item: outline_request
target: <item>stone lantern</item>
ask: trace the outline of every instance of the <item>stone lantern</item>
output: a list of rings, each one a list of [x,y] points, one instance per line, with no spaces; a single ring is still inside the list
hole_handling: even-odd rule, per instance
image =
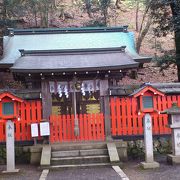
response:
[[[162,112],[162,114],[167,114],[168,116],[168,122],[170,129],[171,127],[172,133],[172,154],[168,154],[167,158],[167,162],[173,165],[174,164],[180,164],[180,109],[177,105],[177,103],[173,103],[171,108],[168,109]]]

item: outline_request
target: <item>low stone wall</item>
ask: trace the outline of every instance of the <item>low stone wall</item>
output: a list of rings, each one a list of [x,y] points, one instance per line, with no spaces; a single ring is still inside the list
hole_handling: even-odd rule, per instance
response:
[[[120,160],[121,161],[127,161],[128,160],[127,149],[128,145],[127,147],[127,142],[123,141],[119,140],[121,141],[113,141],[115,142],[118,153]]]
[[[15,146],[15,160],[17,164],[25,163],[29,163],[30,161],[30,152],[28,151],[24,151],[24,147],[22,146]],[[0,148],[0,163],[1,165],[6,164],[6,147],[5,145],[1,145]]]
[[[127,150],[128,158],[137,159],[142,159],[146,156],[145,155],[144,140],[136,140],[132,141],[127,141],[127,146],[128,146]],[[161,154],[168,154],[172,152],[171,137],[159,137],[161,138],[153,139],[153,142],[154,154],[158,153]]]
[[[38,146],[33,146],[25,147],[23,148],[26,153],[27,151],[30,155],[30,158],[29,163],[35,165],[40,165],[41,156],[42,150],[42,145],[36,145]]]

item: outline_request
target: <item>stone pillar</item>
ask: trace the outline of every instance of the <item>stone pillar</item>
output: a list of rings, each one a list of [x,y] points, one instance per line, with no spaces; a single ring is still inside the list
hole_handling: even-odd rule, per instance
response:
[[[178,127],[177,129],[173,129],[172,132],[172,141],[173,147],[172,145],[173,155],[176,156],[180,156],[180,130]]]
[[[169,125],[172,130],[172,150],[173,150],[172,154],[168,154],[167,157],[167,161],[168,163],[173,165],[176,164],[180,164],[180,109],[177,104],[177,103],[174,102],[172,105],[172,107],[163,111],[162,114],[167,114],[168,116],[168,121]]]
[[[152,119],[150,115],[151,114],[145,114],[143,121],[144,123],[144,136],[145,152],[145,162],[142,162],[141,164],[144,169],[153,168],[157,168],[159,167],[159,163],[158,163],[154,161],[153,150],[153,146],[152,129]]]
[[[2,172],[5,173],[10,173],[19,172],[19,169],[15,169],[15,154],[14,139],[14,122],[13,122],[10,120],[9,119],[6,123],[6,152],[7,166],[7,170]]]
[[[167,161],[168,163],[173,165],[176,164],[180,164],[180,123],[174,123],[175,124],[170,125],[170,126],[172,130],[172,154],[168,154],[167,157]],[[179,121],[180,122],[180,117],[178,114],[177,117],[179,118],[177,118]],[[174,115],[171,115],[172,119],[176,116]]]

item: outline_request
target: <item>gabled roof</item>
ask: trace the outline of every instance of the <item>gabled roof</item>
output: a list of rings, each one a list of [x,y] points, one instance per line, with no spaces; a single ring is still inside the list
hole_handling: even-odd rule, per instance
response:
[[[141,62],[148,62],[152,59],[148,57],[142,57],[138,55],[135,49],[134,34],[127,31],[127,25],[122,27],[110,28],[76,28],[70,29],[72,28],[60,29],[34,29],[18,30],[10,29],[8,36],[4,36],[4,52],[2,60],[0,60],[0,68],[5,67],[11,67],[21,56],[19,49],[32,50],[58,50],[79,49],[77,50],[86,49],[90,49],[115,48],[123,46],[126,46],[126,51],[125,49],[126,54],[130,56],[134,61]]]
[[[2,92],[0,95],[0,100],[4,99],[3,98],[7,97],[13,100],[13,101],[22,102],[24,101],[20,98],[9,92]]]
[[[135,98],[139,96],[144,95],[144,93],[148,92],[149,91],[155,94],[156,95],[164,96],[164,93],[153,87],[149,85],[148,85],[146,86],[145,86],[137,90],[133,93],[129,96],[131,96],[135,97]]]

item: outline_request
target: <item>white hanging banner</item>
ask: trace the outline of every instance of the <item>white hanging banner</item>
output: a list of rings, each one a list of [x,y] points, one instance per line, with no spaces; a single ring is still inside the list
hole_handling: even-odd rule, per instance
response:
[[[63,93],[64,93],[67,98],[69,97],[69,93],[68,84],[67,82],[57,82],[57,91],[59,95],[59,97],[62,97]]]
[[[56,93],[56,91],[59,95],[59,97],[62,97],[63,93],[68,99],[70,91],[71,92],[74,92],[74,85],[73,81],[67,82],[57,82],[57,84],[54,84],[56,83],[51,81],[49,82],[50,88],[50,93]],[[90,92],[88,93],[94,92],[98,90],[100,90],[100,80],[96,79],[98,80],[88,80],[82,81],[78,81],[75,83],[80,85],[80,87],[78,90],[75,86],[75,92],[82,92],[83,96],[85,93],[86,92]]]

